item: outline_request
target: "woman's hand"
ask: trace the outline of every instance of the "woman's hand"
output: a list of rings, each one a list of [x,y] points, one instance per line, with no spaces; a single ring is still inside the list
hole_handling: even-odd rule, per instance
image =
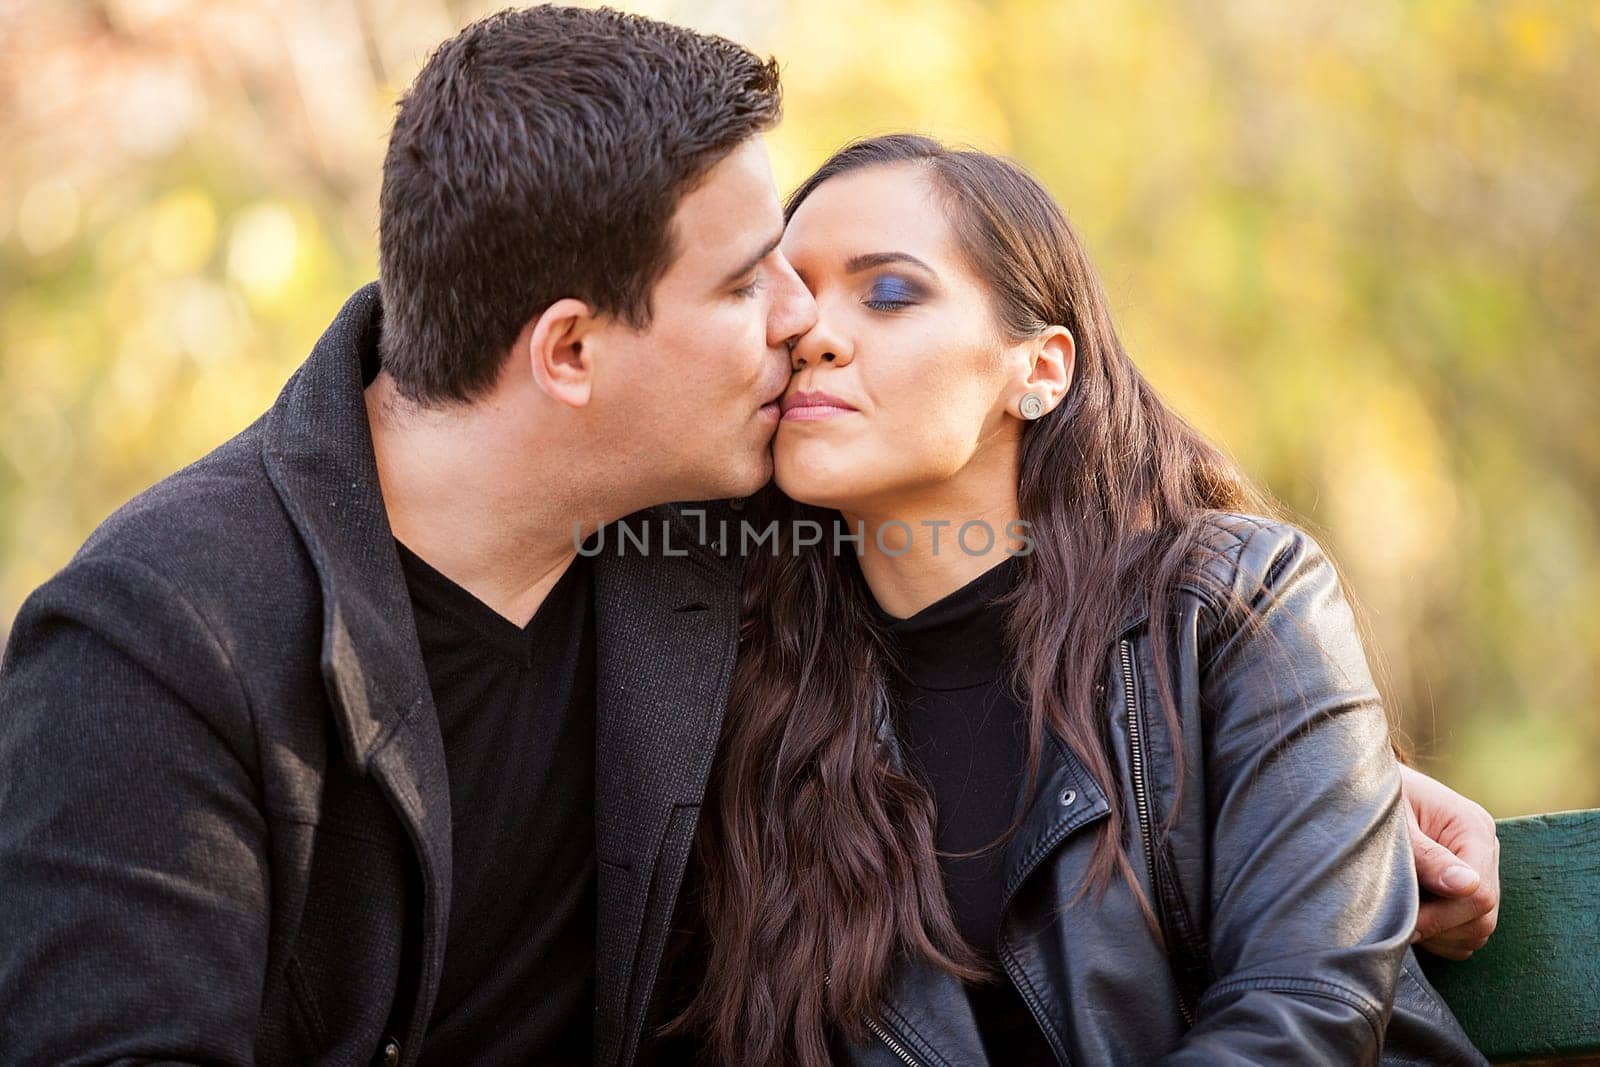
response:
[[[1483,807],[1411,767],[1401,766],[1401,781],[1419,885],[1438,898],[1422,902],[1412,941],[1435,955],[1462,961],[1486,943],[1497,924],[1500,895],[1498,875],[1499,844],[1493,819]]]

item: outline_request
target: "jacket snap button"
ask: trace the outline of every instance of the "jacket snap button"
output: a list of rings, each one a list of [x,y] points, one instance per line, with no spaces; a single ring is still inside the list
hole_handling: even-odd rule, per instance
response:
[[[398,1067],[401,1060],[401,1049],[398,1041],[391,1037],[385,1043],[382,1053],[382,1060],[385,1067]]]
[[[1067,789],[1061,793],[1059,799],[1062,806],[1069,806],[1074,803],[1076,796],[1075,790]]]

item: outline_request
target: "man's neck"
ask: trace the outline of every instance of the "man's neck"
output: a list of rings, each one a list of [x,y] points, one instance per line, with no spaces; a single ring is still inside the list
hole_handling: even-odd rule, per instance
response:
[[[599,526],[632,511],[622,486],[607,492],[608,479],[592,467],[592,452],[550,426],[529,425],[526,407],[486,400],[474,404],[424,408],[404,401],[387,375],[381,373],[366,390],[368,416],[386,511],[395,537],[430,565],[517,626],[526,625],[576,556],[577,545]]]

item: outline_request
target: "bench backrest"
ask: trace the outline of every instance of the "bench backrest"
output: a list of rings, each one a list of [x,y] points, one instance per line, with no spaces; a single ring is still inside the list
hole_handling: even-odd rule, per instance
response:
[[[1495,1062],[1600,1057],[1600,809],[1499,820],[1502,902],[1496,931],[1483,949],[1459,964],[1418,952],[1427,974],[1480,1050]]]

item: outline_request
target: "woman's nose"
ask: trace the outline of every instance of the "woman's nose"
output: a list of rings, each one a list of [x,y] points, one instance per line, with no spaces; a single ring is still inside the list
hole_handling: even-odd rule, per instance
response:
[[[826,323],[820,318],[809,331],[795,338],[790,351],[791,370],[798,372],[809,366],[821,365],[840,366],[848,365],[853,357],[853,349],[839,336],[830,331]]]

